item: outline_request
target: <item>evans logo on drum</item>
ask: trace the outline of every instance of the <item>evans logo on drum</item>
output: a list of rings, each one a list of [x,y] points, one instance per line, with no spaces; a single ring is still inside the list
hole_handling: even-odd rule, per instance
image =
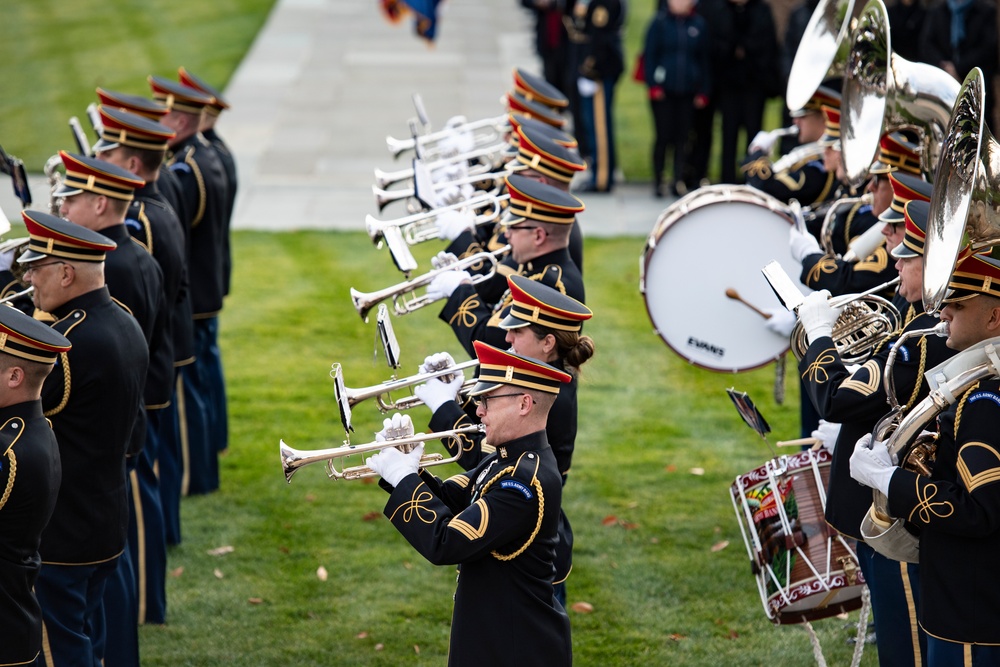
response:
[[[725,355],[725,349],[704,341],[699,340],[693,337],[689,337],[687,341],[688,346],[706,351],[720,358]]]

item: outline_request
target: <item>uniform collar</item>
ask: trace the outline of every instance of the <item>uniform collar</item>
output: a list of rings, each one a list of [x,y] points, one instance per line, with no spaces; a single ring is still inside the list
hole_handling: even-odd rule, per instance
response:
[[[68,301],[52,311],[51,313],[58,321],[70,314],[73,310],[80,309],[86,310],[88,307],[112,302],[108,288],[104,286],[78,296]]]
[[[505,442],[501,445],[494,445],[497,453],[497,458],[500,462],[515,461],[524,453],[530,451],[542,451],[549,448],[546,432],[542,430]]]

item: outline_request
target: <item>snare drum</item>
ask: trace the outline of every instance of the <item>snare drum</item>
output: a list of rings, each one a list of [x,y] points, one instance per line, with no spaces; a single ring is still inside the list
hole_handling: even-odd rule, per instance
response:
[[[751,566],[766,615],[774,624],[789,624],[815,620],[860,608],[864,581],[855,554],[846,540],[825,523],[824,517],[826,498],[825,491],[832,456],[823,449],[779,457],[752,471],[737,477],[729,490],[751,562]]]
[[[781,306],[761,271],[771,260],[777,260],[791,277],[798,277],[802,268],[790,255],[788,237],[793,218],[789,208],[773,197],[747,186],[715,185],[702,187],[672,204],[660,216],[646,244],[640,264],[640,286],[653,327],[672,350],[695,365],[715,371],[739,372],[757,368],[775,360],[789,349],[789,340],[765,328],[763,317],[744,304],[727,296],[727,289],[734,288],[745,301],[761,309]]]

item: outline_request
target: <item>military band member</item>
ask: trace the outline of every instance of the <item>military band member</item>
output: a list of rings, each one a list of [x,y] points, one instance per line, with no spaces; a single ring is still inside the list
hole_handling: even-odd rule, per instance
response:
[[[559,113],[563,113],[568,110],[569,101],[566,95],[555,85],[521,67],[515,67],[513,73],[513,92],[530,102],[537,102]]]
[[[115,249],[115,243],[102,235],[58,217],[35,211],[23,211],[29,238],[28,250],[17,260],[27,266],[25,278],[34,288],[33,299],[37,308],[56,317],[52,328],[70,340],[73,348],[60,356],[59,362],[42,387],[42,406],[54,429],[62,461],[63,477],[54,513],[42,536],[40,551],[43,563],[35,588],[43,614],[46,642],[40,662],[46,665],[76,664],[85,655],[96,665],[103,659],[106,631],[102,601],[105,585],[125,547],[129,519],[125,465],[126,451],[142,405],[148,354],[145,338],[135,318],[112,299],[103,279],[106,253]]]
[[[71,344],[63,335],[39,321],[11,307],[0,306],[0,463],[0,487],[7,489],[0,501],[0,606],[0,625],[3,629],[3,639],[0,643],[0,665],[33,664],[42,647],[42,614],[33,589],[41,564],[39,549],[42,533],[54,510],[62,476],[58,445],[50,424],[43,415],[40,388],[59,356],[69,351]]]
[[[509,304],[509,293],[505,296],[507,275],[518,274],[540,281],[581,302],[585,301],[582,277],[569,255],[568,248],[570,233],[576,214],[583,210],[583,204],[575,197],[558,189],[516,174],[505,177],[511,202],[501,221],[511,248],[509,255],[499,265],[493,278],[474,286],[467,271],[445,271],[437,275],[427,287],[428,296],[448,299],[439,317],[450,325],[465,349],[472,355],[474,339],[501,346],[505,344],[506,332],[499,326],[501,310]]]
[[[939,417],[936,456],[929,478],[893,465],[884,443],[859,439],[850,463],[852,477],[865,487],[879,490],[887,496],[890,515],[907,521],[919,530],[920,576],[919,623],[928,635],[927,664],[933,667],[957,665],[1000,665],[1000,592],[996,564],[1000,541],[997,524],[1000,513],[1000,467],[997,423],[1000,418],[1000,380],[993,376],[969,388]],[[1000,261],[969,253],[958,264],[951,279],[940,319],[948,324],[947,346],[954,351],[965,350],[1000,333]]]
[[[826,169],[823,160],[823,147],[817,143],[823,134],[825,126],[823,113],[820,107],[824,105],[839,109],[841,96],[839,92],[826,86],[821,86],[810,98],[804,107],[791,113],[793,121],[798,130],[799,146],[794,149],[792,155],[798,156],[792,163],[776,172],[769,155],[777,136],[773,133],[761,133],[751,142],[742,169],[746,184],[764,192],[785,203],[795,199],[803,206],[814,207],[832,198],[836,192],[836,175]]]
[[[98,109],[103,122],[101,138],[94,147],[96,157],[125,169],[147,182],[137,190],[126,215],[125,224],[133,239],[153,255],[162,272],[164,299],[170,315],[167,328],[172,342],[173,360],[170,380],[170,404],[161,409],[147,409],[147,443],[144,449],[156,462],[167,544],[180,543],[180,517],[179,508],[183,459],[175,394],[179,367],[193,362],[191,307],[187,271],[186,241],[182,225],[176,213],[159,190],[161,170],[168,141],[175,133],[162,124],[130,112],[101,105]],[[145,620],[156,622],[162,615],[146,604]],[[140,607],[140,623],[145,622]]]
[[[880,664],[921,664],[926,638],[917,628],[914,591],[918,577],[916,565],[901,564],[879,554],[861,540],[861,523],[871,504],[871,494],[850,478],[850,458],[854,444],[861,435],[871,432],[877,422],[888,411],[885,384],[886,361],[894,344],[883,344],[873,357],[852,372],[841,358],[831,337],[832,327],[840,310],[829,307],[828,292],[820,291],[809,295],[798,311],[809,341],[809,348],[798,366],[805,389],[822,418],[842,425],[835,445],[827,490],[826,521],[842,535],[858,540],[856,548],[860,565],[871,594]],[[925,202],[910,202],[906,207],[906,231],[904,241],[892,250],[901,277],[896,302],[903,317],[903,332],[930,328],[937,323],[936,318],[923,312],[921,300],[924,246],[929,205]],[[898,403],[911,408],[929,392],[923,373],[955,354],[939,336],[921,336],[907,340],[897,351],[892,370],[893,385]]]
[[[542,362],[476,342],[475,348],[480,364],[478,382],[470,392],[479,402],[477,413],[496,452],[474,469],[443,481],[418,468],[423,446],[419,445],[408,455],[391,446],[368,460],[368,465],[382,477],[382,484],[391,494],[383,512],[398,530],[431,564],[460,564],[453,616],[448,665],[508,665],[512,646],[517,648],[519,664],[550,667],[569,666],[572,660],[569,619],[553,593],[554,552],[557,542],[562,483],[554,456],[545,436],[547,415],[562,385],[570,381],[570,376]],[[396,414],[383,433],[388,440],[413,434],[411,420]]]
[[[893,173],[906,173],[917,177],[921,175],[917,146],[898,131],[882,136],[877,158],[869,170],[871,178],[866,189],[871,196],[871,204],[861,198],[838,207],[829,232],[831,248],[821,248],[812,236],[806,236],[794,227],[790,234],[790,242],[793,255],[802,265],[801,282],[814,290],[826,289],[836,295],[862,292],[891,280],[896,276],[895,266],[889,257],[889,252],[895,245],[881,244],[867,256],[851,262],[844,258],[852,241],[876,225],[886,227],[880,216],[892,207],[893,187],[889,177]]]
[[[212,103],[212,97],[182,84],[151,75],[149,81],[155,99],[168,105],[170,112],[160,121],[176,132],[169,144],[168,166],[180,182],[184,208],[190,217],[182,221],[188,230],[188,266],[194,327],[194,362],[182,368],[185,413],[181,422],[187,426],[188,460],[186,493],[195,494],[211,492],[218,488],[218,451],[226,446],[217,439],[227,433],[227,413],[220,408],[225,404],[225,391],[216,340],[218,316],[223,306],[224,288],[223,262],[226,204],[228,197],[228,186],[223,166],[216,152],[199,132],[204,109]]]

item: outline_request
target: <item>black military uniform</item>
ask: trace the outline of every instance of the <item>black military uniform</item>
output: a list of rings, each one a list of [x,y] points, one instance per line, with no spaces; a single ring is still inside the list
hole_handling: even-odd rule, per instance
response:
[[[907,521],[920,531],[921,599],[920,624],[933,639],[977,646],[955,647],[954,664],[960,664],[963,650],[976,661],[964,664],[997,664],[1000,639],[1000,588],[997,584],[996,556],[1000,547],[1000,534],[996,529],[1000,506],[1000,466],[996,425],[1000,416],[1000,380],[992,376],[970,387],[938,419],[939,432],[935,457],[929,478],[899,467],[892,475],[887,492],[889,514]],[[958,263],[948,288],[952,289],[944,303],[959,302],[981,294],[1000,298],[1000,261],[977,255],[968,255]]]
[[[99,632],[102,626],[86,615],[100,609],[99,599],[125,545],[128,526],[128,502],[126,497],[125,454],[143,404],[143,391],[149,357],[145,338],[134,317],[112,299],[107,287],[98,287],[48,310],[56,320],[51,327],[71,341],[73,348],[61,358],[42,388],[42,405],[58,440],[64,475],[54,513],[42,537],[40,553],[44,564],[35,589],[41,605],[55,665],[104,645],[102,637],[91,636],[81,642],[80,634]],[[114,243],[103,236],[55,216],[33,211],[22,213],[31,239],[26,253],[17,261],[28,264],[47,259],[103,263],[107,251],[114,249]],[[68,598],[78,599],[81,604],[67,607]],[[36,301],[40,299],[36,285]]]
[[[884,345],[854,373],[848,370],[830,337],[821,337],[810,344],[799,366],[804,389],[823,419],[842,424],[833,455],[827,490],[826,520],[837,532],[861,541],[861,523],[872,503],[871,491],[850,477],[850,458],[859,437],[872,432],[878,420],[886,414],[888,406],[884,380],[890,349],[897,348],[891,374],[898,404],[911,408],[930,392],[923,373],[954,355],[940,336],[920,336]],[[918,578],[916,565],[906,568],[905,580],[897,563],[889,562],[862,542],[857,547],[860,564],[871,591],[880,658],[882,664],[900,664],[893,661],[898,657],[908,664],[925,651],[926,637],[915,632],[916,605],[905,592]],[[908,215],[905,241],[892,252],[895,257],[915,257],[923,254],[927,209],[915,209]],[[921,303],[909,304],[897,296],[895,302],[904,318],[902,334],[930,328],[937,324],[937,318],[923,313]]]
[[[201,134],[196,133],[171,143],[168,166],[180,183],[182,207],[191,217],[182,221],[188,228],[188,267],[194,328],[194,363],[183,367],[183,389],[185,393],[185,414],[182,421],[188,428],[188,486],[185,492],[193,494],[210,492],[218,488],[218,450],[226,447],[225,388],[221,381],[221,361],[218,357],[217,338],[218,315],[222,308],[225,290],[224,265],[228,187],[223,166],[216,152]],[[152,75],[149,79],[155,98],[170,101],[172,111],[200,114],[213,98],[184,85]]]
[[[32,590],[41,565],[39,548],[42,532],[54,509],[60,486],[62,471],[57,442],[51,426],[44,417],[40,399],[9,403],[14,399],[6,398],[4,407],[0,407],[0,487],[6,490],[0,501],[0,592],[0,623],[4,637],[0,645],[0,664],[7,665],[32,663],[42,647],[42,622],[41,609]],[[69,340],[46,325],[13,308],[0,307],[0,354],[50,365],[70,348]]]
[[[449,665],[507,665],[511,646],[518,646],[519,664],[554,667],[571,665],[571,649],[569,618],[553,595],[553,562],[561,500],[561,479],[543,430],[497,444],[497,453],[482,462],[477,468],[442,481],[427,472],[405,476],[393,489],[383,512],[398,530],[426,559],[435,564],[460,564],[449,652]],[[477,343],[481,371],[473,394],[504,387],[530,386],[538,391],[559,391],[559,384],[570,378],[547,365]],[[499,616],[484,624],[483,609],[498,609]]]
[[[570,257],[568,249],[563,247],[523,262],[517,262],[511,255],[501,262],[494,277],[475,286],[465,283],[458,286],[450,296],[439,317],[450,325],[465,349],[473,355],[473,340],[479,340],[502,347],[507,333],[499,327],[500,312],[510,304],[507,289],[507,276],[513,274],[523,275],[542,282],[583,303],[585,298],[582,276]],[[558,189],[522,176],[514,174],[506,178],[510,197],[510,205],[502,223],[509,228],[515,225],[530,226],[531,221],[573,225],[577,213],[583,211],[583,204],[575,197]]]

